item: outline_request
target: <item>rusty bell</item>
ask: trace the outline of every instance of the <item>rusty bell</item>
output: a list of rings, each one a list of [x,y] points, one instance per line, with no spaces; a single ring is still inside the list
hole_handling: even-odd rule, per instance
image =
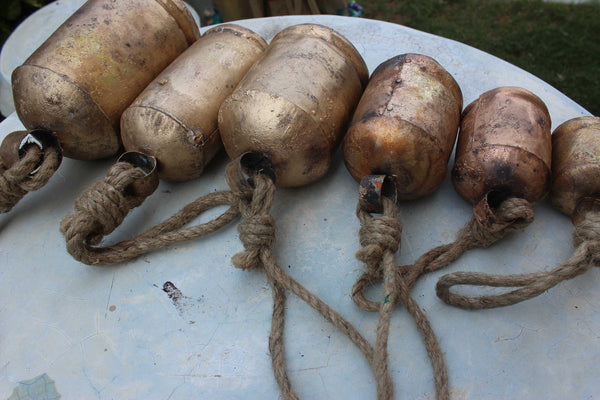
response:
[[[600,117],[585,116],[573,119],[565,122],[556,128],[552,136],[552,159],[553,179],[550,197],[552,204],[565,214],[571,216],[576,224],[588,210],[600,210],[600,204],[598,200],[600,193]]]
[[[124,147],[128,151],[137,151],[157,158],[159,176],[163,179],[179,181],[192,179],[200,176],[205,166],[222,146],[217,123],[217,118],[220,105],[232,92],[251,66],[256,62],[267,46],[266,42],[258,34],[237,25],[228,24],[219,26],[208,31],[155,79],[123,114],[121,121],[121,134]]]
[[[232,160],[247,152],[264,154],[270,161],[275,172],[277,186],[286,187],[308,184],[320,178],[327,172],[334,152],[341,139],[347,124],[368,80],[368,71],[362,57],[348,40],[330,28],[313,24],[303,24],[290,27],[282,31],[274,38],[262,57],[250,70],[231,96],[224,101],[219,113],[219,126],[225,149]]]
[[[532,203],[540,201],[550,189],[551,177],[551,120],[546,106],[541,99],[529,91],[519,87],[499,87],[483,94],[463,111],[461,126],[457,144],[452,180],[456,190],[462,197],[475,204],[488,194],[497,201],[510,197],[516,197],[525,199]]]
[[[72,16],[13,73],[12,82],[16,110],[20,119],[28,129],[41,129],[56,133],[65,156],[85,160],[107,157],[117,152],[120,146],[119,133],[119,121],[122,113],[151,80],[199,37],[199,30],[183,2],[179,0],[89,0]]]
[[[417,54],[404,54],[392,58],[384,62],[374,71],[357,108],[350,128],[344,140],[343,158],[348,169],[357,182],[367,175],[386,175],[395,184],[398,200],[416,199],[430,193],[438,187],[446,176],[447,164],[453,148],[459,124],[462,107],[462,93],[457,83],[449,73],[432,58]]]

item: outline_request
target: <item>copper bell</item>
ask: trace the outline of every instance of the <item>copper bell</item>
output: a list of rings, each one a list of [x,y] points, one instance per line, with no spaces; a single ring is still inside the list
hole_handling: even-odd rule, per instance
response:
[[[448,161],[454,145],[459,124],[462,105],[462,93],[457,83],[449,73],[432,58],[417,54],[404,54],[392,58],[379,65],[373,73],[357,108],[350,128],[344,140],[343,156],[348,170],[357,181],[368,175],[384,175],[390,177],[395,185],[398,199],[403,200],[419,198],[435,190],[442,182],[446,174]]]
[[[550,188],[551,176],[551,120],[546,106],[541,99],[529,91],[519,87],[499,87],[483,94],[463,111],[461,126],[457,144],[454,168],[452,172],[452,181],[457,192],[471,203],[478,203],[484,197],[491,195],[498,200],[510,197],[522,198],[532,203],[540,201],[547,193]]]
[[[28,129],[42,129],[55,132],[66,157],[86,160],[107,157],[117,152],[120,146],[119,133],[119,121],[122,113],[153,78],[199,37],[199,30],[182,0],[89,0],[72,16],[13,73],[12,82],[16,110],[20,119]]]
[[[124,146],[127,151],[138,151],[157,158],[159,176],[163,179],[179,181],[192,179],[200,176],[205,166],[222,146],[217,124],[217,117],[220,105],[232,92],[251,66],[256,62],[267,46],[266,42],[257,34],[240,26],[228,24],[219,26],[208,31],[153,81],[123,114],[121,121],[121,133]]]
[[[231,96],[224,101],[219,113],[219,126],[225,149],[232,159],[249,152],[262,153],[270,159],[276,175],[276,184],[283,187],[298,186],[310,183],[322,177],[328,170],[334,151],[339,143],[354,109],[368,80],[368,70],[360,54],[346,38],[328,27],[312,24],[303,24],[290,27],[282,31],[274,38],[262,57],[250,70]]]
[[[598,198],[600,194],[600,160],[598,156],[600,152],[600,117],[587,116],[577,118],[567,121],[556,128],[552,136],[552,142],[553,152],[552,156],[553,178],[552,187],[550,195],[551,202],[563,213],[572,217],[576,224],[586,212],[593,209],[599,210]]]

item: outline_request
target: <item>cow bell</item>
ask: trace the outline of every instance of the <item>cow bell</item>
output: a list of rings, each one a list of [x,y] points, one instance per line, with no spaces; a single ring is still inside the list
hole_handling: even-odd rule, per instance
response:
[[[122,115],[121,122],[121,134],[124,147],[128,151],[136,151],[156,157],[158,161],[158,173],[161,179],[181,181],[199,177],[205,166],[222,146],[217,123],[217,118],[220,105],[233,91],[239,82],[267,47],[267,43],[257,34],[240,26],[229,24],[219,26],[208,31],[154,80]]]
[[[12,74],[12,84],[16,110],[20,119],[28,129],[41,129],[55,133],[61,145],[65,156],[78,159],[90,160],[114,155],[120,149],[119,122],[122,113],[151,80],[199,37],[199,30],[182,0],[89,0],[73,15]]]
[[[600,205],[598,199],[600,195],[600,137],[600,117],[587,116],[572,119],[565,122],[556,128],[552,136],[552,159],[553,179],[550,197],[551,203],[563,213],[572,217],[576,224],[588,210],[600,210]]]
[[[462,107],[462,93],[457,83],[449,73],[432,58],[417,54],[405,54],[391,58],[383,63],[374,71],[357,108],[350,128],[344,140],[343,157],[348,170],[357,181],[368,175],[386,175],[395,184],[398,200],[416,199],[430,193],[438,187],[446,176],[447,164],[453,148],[459,124]]]
[[[541,99],[529,91],[519,87],[499,87],[483,94],[463,111],[461,126],[457,144],[452,180],[456,191],[463,197],[473,203],[478,203],[485,197],[493,198],[497,202],[509,197],[523,198],[531,203],[539,202],[550,190],[551,176],[551,120],[546,106]]]
[[[334,151],[339,143],[368,79],[368,71],[363,59],[351,43],[336,31],[324,26],[312,24],[303,24],[290,27],[282,31],[274,38],[262,57],[251,69],[230,97],[225,100],[219,112],[219,126],[224,146],[229,156],[234,159],[245,153],[261,153],[269,159],[275,172],[277,186],[288,187],[305,185],[322,177],[328,170]]]

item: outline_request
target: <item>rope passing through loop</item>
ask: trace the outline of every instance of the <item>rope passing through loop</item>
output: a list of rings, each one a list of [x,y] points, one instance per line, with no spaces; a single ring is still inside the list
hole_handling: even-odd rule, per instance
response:
[[[65,237],[67,249],[72,256],[79,261],[91,265],[105,265],[126,261],[160,248],[179,242],[193,239],[213,232],[221,228],[239,216],[237,197],[230,191],[213,192],[197,199],[163,222],[135,237],[107,247],[98,246],[106,235],[110,234],[120,225],[131,210],[140,205],[154,189],[143,192],[135,190],[135,185],[146,178],[146,173],[128,162],[117,162],[110,169],[103,181],[97,182],[76,200],[74,212],[64,218],[61,224],[61,231]],[[182,228],[203,212],[221,205],[230,205],[229,209],[210,221],[187,228]]]
[[[443,355],[434,332],[427,317],[418,304],[410,295],[410,287],[405,281],[399,267],[394,267],[394,254],[399,248],[401,237],[401,227],[397,207],[393,200],[382,196],[383,208],[383,215],[375,219],[359,202],[357,209],[357,215],[361,223],[359,234],[362,249],[357,252],[356,257],[367,265],[367,270],[358,280],[353,289],[353,299],[361,308],[368,307],[370,311],[379,311],[379,319],[376,332],[376,340],[374,358],[374,363],[376,375],[378,399],[393,399],[393,387],[391,381],[387,381],[383,378],[388,374],[388,354],[387,350],[390,324],[393,310],[397,302],[402,303],[414,320],[422,336],[434,370],[436,390],[436,396],[438,400],[449,399],[448,377]],[[368,302],[363,293],[364,286],[376,279],[383,279],[383,299],[381,303]]]
[[[269,214],[274,199],[275,187],[272,177],[267,174],[255,171],[245,183],[240,180],[240,160],[236,159],[227,168],[227,180],[232,190],[238,197],[239,207],[243,220],[239,226],[240,238],[245,250],[233,256],[232,260],[235,266],[242,269],[263,268],[272,289],[273,299],[273,307],[271,331],[269,339],[269,346],[275,378],[285,399],[299,399],[291,384],[286,368],[284,340],[285,305],[286,298],[285,290],[291,291],[342,332],[359,348],[373,368],[374,352],[372,347],[353,325],[318,297],[288,275],[278,264],[273,253],[275,238],[274,220]],[[391,383],[389,373],[385,379]]]
[[[37,144],[29,144],[24,149],[24,155],[11,165],[7,165],[6,160],[0,160],[0,212],[4,213],[9,211],[29,192],[37,190],[45,186],[60,165],[62,158],[60,150],[56,147],[44,146],[42,150]]]
[[[568,260],[552,270],[534,273],[505,275],[497,275],[469,272],[456,272],[442,276],[436,286],[437,295],[444,301],[453,306],[472,310],[493,308],[512,305],[537,296],[555,286],[561,282],[575,277],[584,273],[593,266],[598,266],[600,262],[600,213],[593,211],[586,213],[583,219],[576,224],[573,237],[576,248],[573,254]],[[466,285],[508,288],[520,288],[499,295],[465,296],[451,292],[450,288],[456,285]]]
[[[535,215],[530,203],[523,199],[517,198],[508,198],[501,203],[495,211],[495,217],[499,220],[507,223],[503,229],[498,231],[490,231],[485,228],[476,217],[472,218],[459,233],[457,238],[454,242],[442,245],[432,249],[420,256],[413,265],[400,266],[395,269],[398,279],[403,280],[410,289],[422,275],[445,267],[457,259],[465,252],[476,247],[489,247],[510,232],[522,229],[529,225],[533,220]],[[369,267],[356,281],[352,290],[352,298],[356,305],[365,311],[374,312],[379,311],[380,303],[366,299],[364,292],[365,288],[383,278],[381,269],[373,268],[367,263]]]

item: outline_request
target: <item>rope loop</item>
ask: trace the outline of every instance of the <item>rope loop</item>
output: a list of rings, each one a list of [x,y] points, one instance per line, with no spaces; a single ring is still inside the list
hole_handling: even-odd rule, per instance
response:
[[[0,212],[4,213],[9,211],[29,192],[37,190],[45,186],[60,165],[62,158],[60,148],[51,146],[41,148],[36,144],[28,144],[23,149],[24,154],[15,162],[11,165],[7,165],[7,160],[0,160]]]
[[[577,246],[572,256],[566,261],[552,270],[534,273],[507,275],[498,275],[469,272],[456,272],[442,276],[436,286],[436,294],[447,304],[457,307],[472,310],[494,308],[512,305],[537,296],[562,282],[573,278],[586,272],[591,266],[600,264],[600,214],[591,210],[575,227],[574,241]],[[450,290],[453,286],[466,285],[487,287],[518,288],[511,291],[496,295],[476,296],[466,296],[455,293]]]

